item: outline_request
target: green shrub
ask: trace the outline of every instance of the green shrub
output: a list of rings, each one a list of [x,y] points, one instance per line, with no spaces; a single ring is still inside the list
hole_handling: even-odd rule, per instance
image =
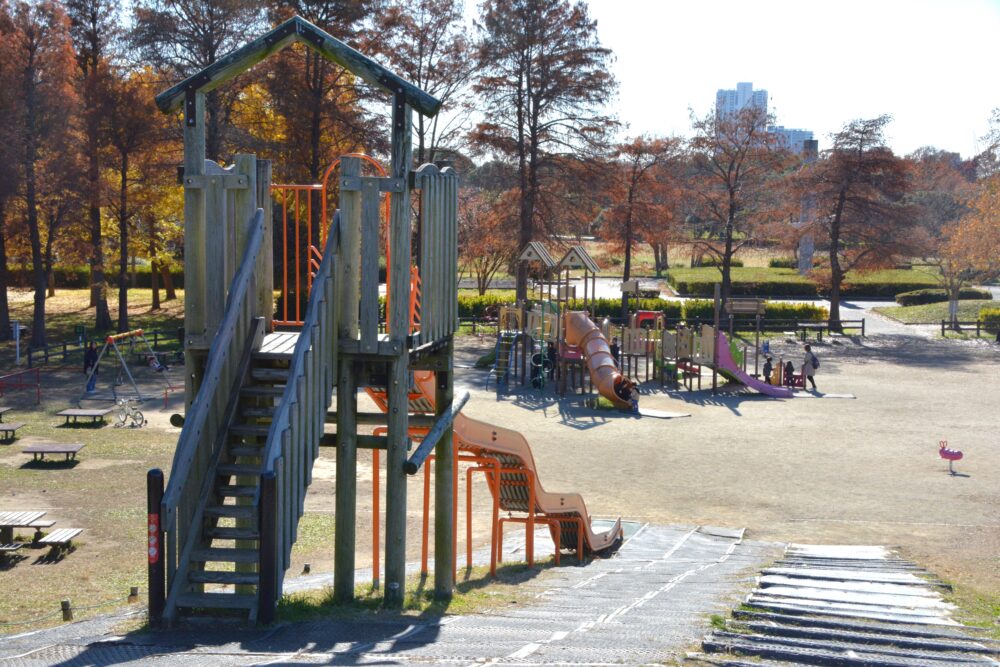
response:
[[[715,267],[722,266],[722,262],[721,259],[713,255],[702,257],[700,267]],[[730,268],[739,268],[745,266],[742,260],[733,257],[730,262]]]
[[[768,264],[769,268],[776,268],[797,269],[798,267],[797,260],[794,258],[771,258]]]
[[[785,296],[816,297],[818,287],[809,279],[790,269],[737,268],[732,271],[732,296],[779,297]],[[669,271],[667,278],[672,287],[681,294],[691,297],[713,297],[715,283],[720,282],[721,276],[716,268],[708,269],[682,269]]]
[[[514,301],[509,297],[504,295],[488,293],[484,295],[459,295],[458,300],[458,311],[459,317],[468,318],[477,318],[484,317],[488,308],[498,308],[503,305],[510,305]]]
[[[1000,331],[1000,308],[980,308],[979,317],[983,322],[986,330],[995,333]]]
[[[818,321],[827,319],[829,315],[826,308],[810,304],[766,301],[765,306],[765,319],[778,320]],[[698,299],[692,299],[684,302],[684,319],[690,321],[711,322],[714,317],[714,304],[712,300]]]
[[[901,306],[906,306],[921,305],[947,301],[949,297],[947,291],[942,288],[933,288],[929,289],[923,289],[900,293],[896,295],[895,300]],[[974,288],[961,288],[959,295],[959,299],[992,300],[992,293],[987,290],[983,290]]]

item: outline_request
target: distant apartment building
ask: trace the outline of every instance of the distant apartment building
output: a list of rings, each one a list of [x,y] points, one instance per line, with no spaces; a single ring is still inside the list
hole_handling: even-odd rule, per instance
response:
[[[717,91],[716,104],[716,112],[720,115],[730,115],[749,106],[760,108],[766,112],[768,105],[768,95],[766,90],[753,90],[752,82],[739,82],[736,89],[725,90],[721,89]]]
[[[768,109],[768,90],[754,90],[752,82],[740,82],[735,89],[718,89],[716,97],[716,112],[719,117],[731,115],[747,107],[759,108],[766,113]],[[777,136],[780,145],[796,154],[802,153],[805,146],[805,142],[813,140],[813,132],[808,130],[788,128],[781,126],[768,127],[768,132]]]
[[[780,145],[795,154],[801,154],[805,146],[805,141],[813,141],[813,132],[808,130],[787,128],[783,126],[774,126],[768,128],[768,132],[777,136]]]

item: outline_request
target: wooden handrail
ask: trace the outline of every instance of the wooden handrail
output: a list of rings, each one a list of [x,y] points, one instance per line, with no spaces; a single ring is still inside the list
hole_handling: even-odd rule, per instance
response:
[[[319,451],[319,444],[337,376],[337,301],[334,287],[340,238],[338,225],[334,223],[327,238],[320,265],[315,274],[302,328],[291,358],[286,387],[274,414],[262,455],[262,475],[275,475],[276,525],[271,543],[261,543],[261,550],[274,554],[275,586],[259,592],[262,597],[270,589],[280,594],[283,575],[289,564],[290,553],[297,529],[297,522],[303,511],[308,472]],[[276,600],[260,597],[259,605],[260,610],[269,609]],[[259,488],[254,502],[260,501]]]
[[[263,245],[264,231],[264,212],[258,208],[251,223],[251,231],[241,263],[230,284],[225,311],[216,334],[210,346],[203,382],[186,417],[175,453],[162,503],[161,520],[170,533],[175,533],[170,528],[176,525],[178,507],[185,497],[185,492],[193,482],[196,489],[200,489],[201,478],[193,479],[191,474],[196,460],[206,460],[212,453],[206,450],[218,442],[217,433],[219,426],[213,418],[227,404],[232,372],[241,355],[242,350],[234,348],[234,344],[242,342],[255,316],[256,296],[251,289],[258,255]]]

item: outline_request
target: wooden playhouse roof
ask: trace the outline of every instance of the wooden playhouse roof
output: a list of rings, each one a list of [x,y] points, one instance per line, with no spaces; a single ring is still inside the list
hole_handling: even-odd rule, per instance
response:
[[[188,94],[211,91],[273,54],[296,42],[300,42],[321,54],[324,58],[345,68],[375,87],[392,94],[402,94],[409,105],[425,116],[435,116],[443,103],[434,97],[398,76],[361,53],[301,17],[295,16],[253,41],[228,54],[180,83],[157,95],[156,104],[165,114],[179,108]]]
[[[519,261],[538,261],[542,263],[546,269],[554,268],[557,264],[541,242],[529,242],[521,252],[518,258]]]
[[[584,269],[595,274],[601,270],[583,246],[573,246],[569,250],[559,262],[559,267],[563,269]]]

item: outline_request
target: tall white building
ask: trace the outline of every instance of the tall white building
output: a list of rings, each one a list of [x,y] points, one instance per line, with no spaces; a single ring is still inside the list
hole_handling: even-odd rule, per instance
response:
[[[720,115],[728,115],[750,106],[759,108],[766,112],[768,105],[768,95],[766,90],[753,90],[752,82],[739,82],[736,89],[721,89],[717,91],[716,106],[716,112]]]
[[[781,146],[787,149],[797,155],[803,152],[805,142],[813,140],[813,132],[808,130],[787,128],[783,126],[775,126],[768,128],[768,132],[777,136]]]

